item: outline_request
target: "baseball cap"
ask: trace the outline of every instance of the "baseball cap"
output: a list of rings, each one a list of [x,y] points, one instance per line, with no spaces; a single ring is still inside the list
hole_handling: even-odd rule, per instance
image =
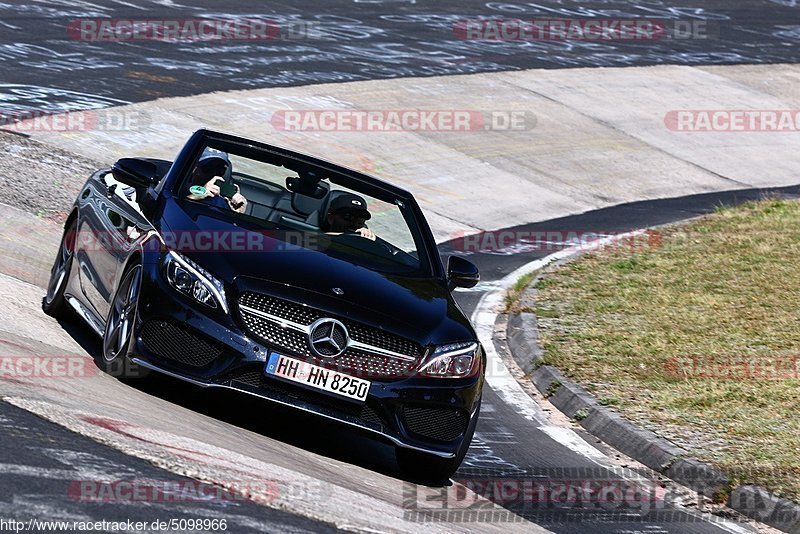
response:
[[[224,170],[231,167],[230,161],[226,152],[225,152],[208,147],[206,147],[198,160],[198,164],[204,169],[214,169],[215,172],[224,172]]]
[[[371,215],[367,209],[366,201],[361,196],[346,192],[338,192],[337,196],[331,200],[328,213],[334,213],[338,211],[348,211],[362,217],[366,220],[370,219]]]

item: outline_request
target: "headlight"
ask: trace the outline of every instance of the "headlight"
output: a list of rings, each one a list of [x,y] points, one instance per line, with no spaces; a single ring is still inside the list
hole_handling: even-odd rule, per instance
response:
[[[420,370],[419,374],[425,376],[445,378],[461,378],[473,375],[478,370],[478,344],[473,342],[461,343],[439,346],[436,349]]]
[[[227,314],[228,309],[222,282],[188,258],[173,251],[169,251],[165,258],[166,277],[172,287],[178,291],[192,298],[196,301],[212,308],[220,308]]]

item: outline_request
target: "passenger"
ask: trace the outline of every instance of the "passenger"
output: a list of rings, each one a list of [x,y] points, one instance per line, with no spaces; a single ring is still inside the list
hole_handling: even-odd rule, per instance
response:
[[[367,209],[366,201],[361,197],[352,193],[340,192],[330,203],[324,223],[323,230],[327,233],[333,235],[340,235],[343,233],[356,233],[366,238],[374,241],[376,237],[375,233],[366,226],[365,222],[371,218],[371,214]]]
[[[218,207],[229,208],[240,213],[244,213],[247,205],[247,200],[240,192],[238,185],[234,184],[235,192],[229,197],[221,195],[221,189],[225,184],[224,177],[231,164],[225,152],[217,151],[206,148],[192,171],[190,178],[189,199],[196,200],[211,199],[211,203]]]

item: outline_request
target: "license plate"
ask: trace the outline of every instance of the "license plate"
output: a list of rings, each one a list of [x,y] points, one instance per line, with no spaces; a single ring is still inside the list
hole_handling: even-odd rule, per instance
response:
[[[264,374],[281,377],[302,384],[352,399],[362,401],[366,399],[371,383],[366,380],[354,377],[332,370],[272,352],[267,361]]]

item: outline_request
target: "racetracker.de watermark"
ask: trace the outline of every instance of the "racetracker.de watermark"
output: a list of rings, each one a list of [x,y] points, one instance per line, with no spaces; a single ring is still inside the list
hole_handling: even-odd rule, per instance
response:
[[[202,252],[225,253],[255,252],[259,253],[295,251],[303,249],[322,250],[330,245],[330,239],[314,232],[307,232],[283,230],[213,230],[163,231],[158,234],[159,238],[149,238],[147,234],[143,234],[134,226],[129,226],[121,231],[101,231],[83,230],[64,238],[74,243],[76,250],[100,252],[122,252],[128,250],[131,242],[144,236],[143,249],[147,251],[171,250],[178,252]]]
[[[298,485],[290,486],[275,480],[237,480],[219,481],[212,484],[195,480],[167,480],[132,479],[115,481],[75,480],[70,482],[67,489],[67,495],[71,500],[87,503],[120,503],[151,502],[166,503],[247,501],[251,495],[257,495],[260,500],[275,500],[282,496],[288,498],[305,498],[309,496],[308,488]]]
[[[272,114],[271,125],[278,131],[364,132],[467,132],[490,131],[525,131],[533,129],[536,125],[536,116],[529,110],[431,110],[409,109],[375,110],[355,110],[307,109],[305,110],[279,110]]]
[[[476,253],[506,255],[537,251],[554,252],[568,248],[583,251],[601,250],[631,252],[652,250],[662,245],[662,234],[657,230],[651,230],[635,233],[623,230],[592,230],[500,230],[478,233],[456,232],[448,243],[449,249],[456,253],[471,254]]]
[[[319,22],[298,20],[282,23],[266,18],[232,18],[223,19],[114,19],[98,18],[76,19],[70,21],[67,26],[67,33],[71,39],[89,42],[153,41],[177,42],[214,41],[295,40],[322,39]]]
[[[727,380],[800,380],[800,355],[727,355],[723,356],[715,355],[707,356],[675,356],[668,358],[664,365],[664,369],[668,376],[685,379],[704,379]]]
[[[78,355],[57,355],[53,356],[31,355],[0,355],[0,380],[39,379],[64,379],[85,378],[95,376],[100,372],[97,367],[90,358]]]
[[[770,110],[712,109],[704,110],[671,110],[664,115],[664,124],[669,130],[678,132],[800,132],[800,110],[796,109]]]
[[[140,130],[148,126],[151,121],[149,115],[140,111],[104,109],[102,110],[87,110],[58,113],[47,111],[28,110],[20,111],[6,110],[0,111],[0,129],[22,133],[35,132],[76,132],[99,131],[131,131]]]
[[[492,19],[476,18],[459,20],[453,25],[453,32],[458,39],[465,40],[494,41],[652,41],[666,39],[708,39],[719,35],[719,28],[707,21],[692,20],[612,19]]]

